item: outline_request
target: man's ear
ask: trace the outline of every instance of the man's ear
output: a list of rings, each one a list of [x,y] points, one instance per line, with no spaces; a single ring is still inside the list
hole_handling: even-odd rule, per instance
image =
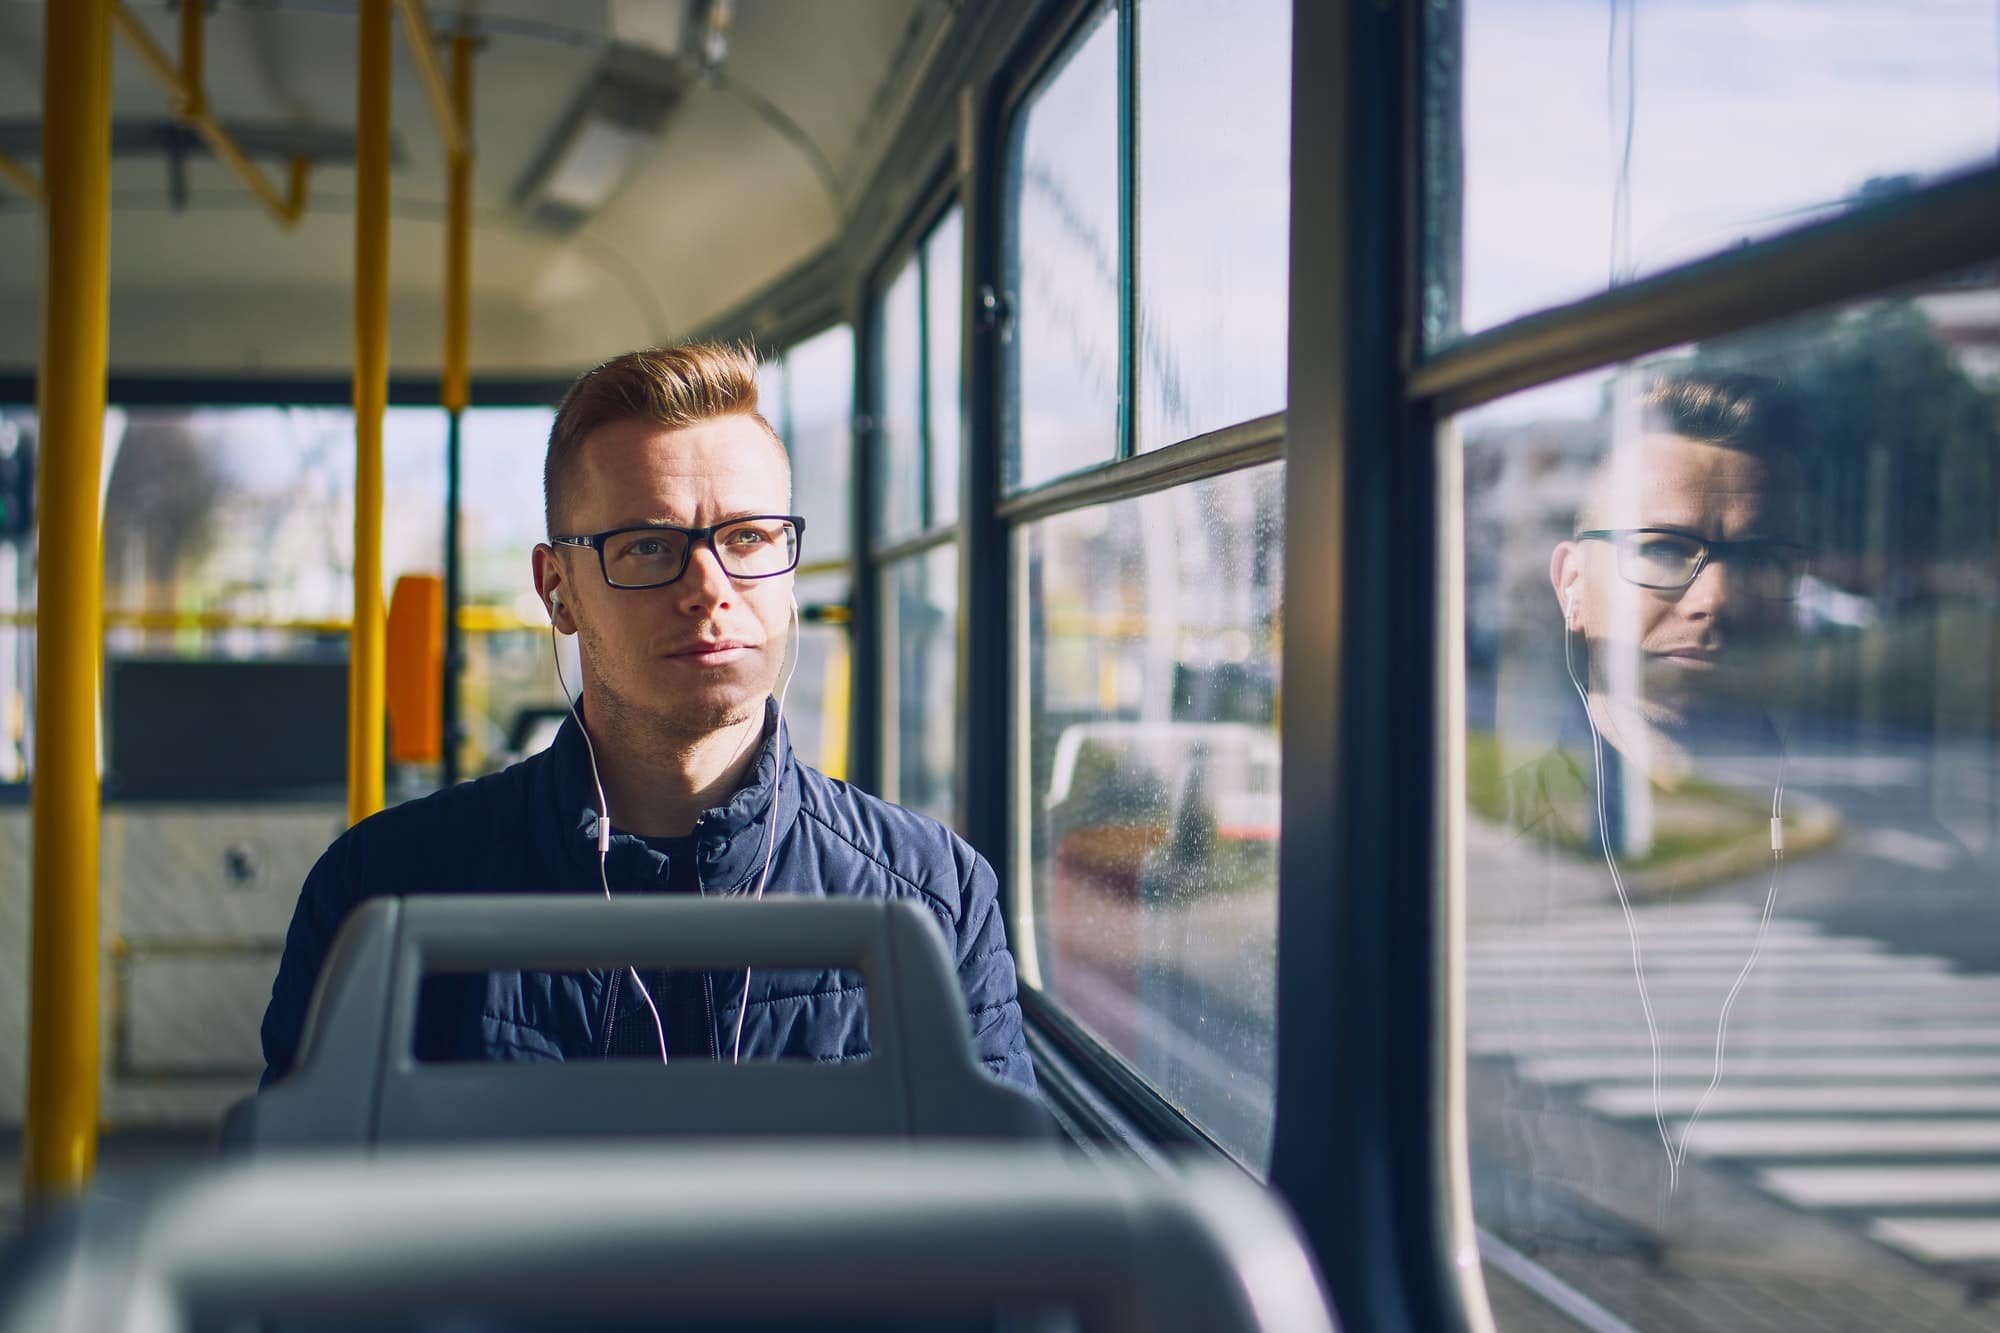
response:
[[[1564,541],[1556,545],[1552,552],[1550,566],[1551,583],[1567,630],[1571,632],[1579,631],[1584,627],[1581,605],[1581,589],[1583,574],[1580,544],[1572,541]]]
[[[545,544],[535,546],[532,560],[535,585],[549,613],[551,622],[558,633],[575,635],[577,628],[573,615],[562,596],[563,581],[561,566],[552,547]]]

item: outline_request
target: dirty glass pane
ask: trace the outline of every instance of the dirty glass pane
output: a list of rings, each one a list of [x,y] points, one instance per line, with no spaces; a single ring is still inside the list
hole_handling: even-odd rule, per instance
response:
[[[1012,302],[1013,426],[1009,464],[1009,484],[1029,487],[1075,469],[1112,460],[1117,450],[1120,345],[1117,18],[1108,6],[1017,120],[1009,167],[1011,225],[1007,233],[1006,279]]]
[[[1260,1170],[1268,1155],[1272,1102],[1279,749],[1277,718],[1283,473],[1275,464],[1027,525],[1015,537],[1025,630],[1017,670],[1025,683],[1028,805],[1018,815],[1026,882],[1013,931],[1024,973],[1248,1164]]]
[[[921,278],[917,259],[906,262],[878,304],[879,414],[877,537],[885,542],[909,536],[923,529],[923,351],[921,319]]]
[[[883,574],[884,654],[889,667],[884,679],[883,796],[956,826],[955,771],[957,729],[956,661],[958,552],[955,545],[947,544],[891,565]]]
[[[1134,351],[1138,392],[1135,445],[1141,452],[1279,410],[1285,405],[1290,157],[1290,5],[1278,0],[1148,0],[1137,12],[1137,216],[1138,334]]]
[[[1473,1202],[1490,1264],[1554,1275],[1635,1328],[2000,1327],[1984,1278],[2000,1259],[2000,635],[2000,290],[1986,273],[1713,341],[1498,401],[1449,423],[1464,462],[1466,1048]],[[1514,1328],[1549,1326],[1525,1306]]]
[[[1610,0],[1606,5],[1547,0],[1461,0],[1429,6],[1433,213],[1450,219],[1427,276],[1426,331],[1432,345],[1744,243],[1817,221],[1964,170],[1994,165],[2000,138],[2000,49],[1992,0],[1804,4],[1789,0]]]
[[[962,210],[955,205],[939,222],[924,245],[928,403],[929,524],[949,524],[957,518],[964,407],[961,384],[963,233]]]

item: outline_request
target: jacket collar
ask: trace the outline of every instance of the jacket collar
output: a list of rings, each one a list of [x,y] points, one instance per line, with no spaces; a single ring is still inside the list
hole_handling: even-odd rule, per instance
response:
[[[801,808],[801,771],[779,719],[775,700],[767,698],[764,738],[740,788],[727,801],[702,813],[694,829],[699,881],[704,893],[753,891],[773,833],[769,822],[776,787],[776,838],[783,839]],[[599,812],[597,787],[586,739],[575,717],[564,720],[548,752],[554,770],[560,835],[566,861],[595,869]],[[662,860],[639,836],[620,832],[614,821],[609,863],[616,868],[629,857],[647,856],[655,866]]]

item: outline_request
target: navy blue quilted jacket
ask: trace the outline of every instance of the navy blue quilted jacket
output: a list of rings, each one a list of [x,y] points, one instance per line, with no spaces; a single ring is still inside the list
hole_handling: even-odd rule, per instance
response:
[[[766,894],[910,898],[930,910],[956,964],[978,1052],[989,1072],[1026,1090],[1034,1087],[993,871],[965,842],[938,823],[828,778],[798,762],[772,727],[744,786],[727,804],[702,815],[691,838],[668,843],[694,855],[692,867],[638,837],[614,832],[605,869],[613,893],[683,890],[723,896],[754,893],[764,864],[775,774],[784,766],[776,807],[776,841]],[[440,892],[599,893],[596,796],[582,733],[571,719],[547,750],[496,774],[376,814],[340,836],[312,869],[297,904],[262,1030],[267,1084],[292,1068],[311,991],[328,948],[349,910],[368,895]],[[425,1059],[554,1060],[658,1051],[660,1034],[628,971],[509,973],[428,979],[421,1007],[415,1053]],[[855,1060],[868,1054],[865,999],[858,974],[845,971],[754,970],[742,1033],[742,1057]],[[650,987],[673,1058],[728,1058],[742,998],[743,972],[655,975]]]

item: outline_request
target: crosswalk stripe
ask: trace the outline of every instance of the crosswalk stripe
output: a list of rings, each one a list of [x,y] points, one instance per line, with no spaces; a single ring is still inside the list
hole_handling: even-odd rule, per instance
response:
[[[2000,1168],[1959,1165],[1944,1166],[1830,1167],[1776,1167],[1757,1172],[1762,1183],[1772,1192],[1808,1208],[2000,1203]]]
[[[1689,1151],[1703,1157],[1791,1157],[1842,1154],[1858,1156],[1915,1154],[1934,1155],[2000,1151],[2000,1120],[1942,1119],[1732,1119],[1704,1119],[1693,1132]]]
[[[2000,1112],[2000,1085],[1913,1083],[1896,1086],[1842,1085],[1828,1086],[1733,1082],[1726,1076],[1707,1102],[1707,1113],[1843,1111],[1928,1112]],[[1607,1114],[1629,1117],[1651,1116],[1655,1107],[1652,1087],[1642,1084],[1614,1084],[1595,1087],[1585,1094],[1586,1103]],[[1662,1112],[1669,1115],[1689,1115],[1707,1090],[1707,1080],[1664,1084],[1658,1097]]]
[[[1758,971],[1834,970],[1856,974],[1894,974],[1959,976],[1944,959],[1926,956],[1850,953],[1793,952],[1765,952],[1757,961]],[[1553,981],[1576,974],[1604,971],[1629,973],[1632,964],[1629,949],[1606,950],[1588,952],[1560,951],[1510,957],[1488,957],[1475,953],[1466,961],[1467,974],[1473,976],[1488,975],[1513,979],[1546,971]],[[1748,948],[1733,952],[1659,955],[1650,949],[1642,951],[1650,970],[1701,973],[1739,970],[1748,956]]]
[[[1811,1023],[1837,1017],[1913,1021],[1929,1019],[1974,1020],[1989,1018],[2000,1029],[2000,996],[1952,991],[1878,994],[1850,993],[1819,996],[1808,1002],[1787,1003],[1782,993],[1756,990],[1747,985],[1737,1000],[1733,1019],[1779,1023]],[[1538,994],[1491,999],[1474,1008],[1468,1000],[1468,1019],[1479,1019],[1500,1014],[1560,1022],[1573,1018],[1616,1020],[1624,1017],[1622,1010],[1605,1011],[1600,1000],[1580,1014],[1581,996]],[[1648,990],[1655,1019],[1683,1018],[1713,1021],[1724,994],[1657,993],[1649,983]],[[1639,1012],[1636,987],[1631,994],[1631,1012]]]
[[[1623,921],[1615,916],[1601,921],[1554,921],[1497,929],[1489,926],[1478,930],[1481,941],[1500,947],[1539,944],[1546,946],[1552,940],[1581,944],[1596,941],[1629,939],[1631,931]],[[1718,941],[1749,940],[1756,938],[1760,929],[1755,918],[1667,923],[1638,920],[1637,927],[1641,940],[1675,941],[1682,947],[1714,946]],[[1773,921],[1763,935],[1768,947],[1801,948],[1839,938],[1827,936],[1811,925]]]
[[[1728,1077],[1751,1079],[1800,1078],[1895,1080],[1935,1078],[1952,1079],[2000,1077],[2000,1053],[1981,1055],[1920,1055],[1886,1053],[1874,1055],[1731,1055],[1724,1066]],[[1521,1063],[1524,1073],[1540,1082],[1556,1084],[1650,1080],[1653,1065],[1649,1053],[1530,1058]],[[1663,1079],[1709,1079],[1712,1067],[1712,1052],[1705,1055],[1664,1056],[1659,1065]]]
[[[1945,1263],[2000,1260],[2000,1219],[1988,1218],[1894,1218],[1877,1220],[1869,1228],[1871,1234],[1882,1241],[1928,1262]]]
[[[1758,966],[1744,979],[1746,992],[1756,989],[1788,994],[1820,991],[1890,993],[1902,988],[1913,994],[1934,995],[1946,990],[1953,994],[2000,997],[2000,978],[1983,978],[1976,982],[1948,974],[1910,974],[1818,972],[1795,970],[1788,973],[1768,970]],[[1649,993],[1714,989],[1721,995],[1734,985],[1742,970],[1698,973],[1663,971],[1647,967],[1646,981]],[[1635,984],[1629,968],[1623,975],[1611,971],[1549,977],[1548,983],[1569,994],[1633,989]],[[1468,978],[1468,992],[1502,1000],[1526,989],[1523,985],[1475,975]]]
[[[1751,1025],[1731,1024],[1729,1051],[1745,1054],[1793,1050],[1839,1049],[1844,1051],[1960,1048],[2000,1051],[2000,1024],[1976,1026],[1902,1026],[1882,1024],[1768,1030]],[[1647,1034],[1622,1016],[1596,1021],[1541,1025],[1529,1030],[1503,1023],[1477,1024],[1467,1035],[1467,1049],[1476,1054],[1550,1055],[1599,1050],[1647,1049]],[[1713,1049],[1713,1025],[1702,1032],[1662,1033],[1662,1051],[1700,1051]]]

